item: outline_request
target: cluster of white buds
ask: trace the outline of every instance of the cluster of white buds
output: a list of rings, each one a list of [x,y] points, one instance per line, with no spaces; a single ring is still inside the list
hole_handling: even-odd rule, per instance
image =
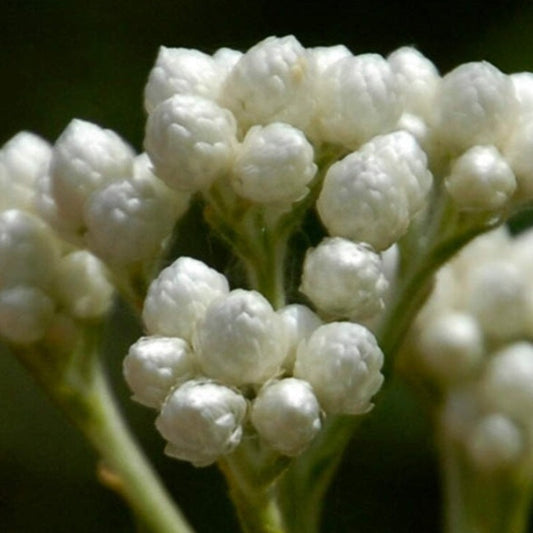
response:
[[[182,256],[160,273],[150,286],[144,308],[143,317],[148,336],[142,338],[131,347],[124,361],[124,375],[136,401],[160,411],[155,425],[168,442],[166,451],[169,455],[189,461],[198,466],[207,465],[234,450],[248,426],[252,427],[266,444],[284,455],[297,456],[308,446],[320,429],[323,417],[329,413],[362,414],[371,408],[371,398],[381,387],[383,355],[370,331],[361,325],[345,322],[324,323],[310,309],[302,305],[290,305],[276,311],[262,295],[255,291],[239,289],[230,290],[225,277],[198,260]]]
[[[504,227],[475,240],[437,274],[436,289],[415,323],[413,335],[411,368],[418,368],[426,382],[439,390],[444,428],[461,447],[476,467],[486,471],[522,467],[533,458],[533,449],[530,444],[533,434],[533,343],[533,277],[531,273],[533,254],[533,232],[529,231],[512,237]]]
[[[39,215],[36,200],[38,193],[38,180],[48,167],[54,151],[47,142],[30,133],[22,132],[13,137],[0,150],[0,336],[9,342],[19,345],[31,344],[64,329],[69,320],[92,321],[100,318],[108,311],[112,303],[113,289],[108,280],[106,269],[98,259],[87,251],[77,249],[61,240],[57,236]]]

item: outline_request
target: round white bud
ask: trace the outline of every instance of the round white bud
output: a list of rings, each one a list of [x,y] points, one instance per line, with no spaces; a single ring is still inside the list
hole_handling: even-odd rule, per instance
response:
[[[286,356],[288,348],[288,343],[282,321],[267,300],[259,292],[236,289],[227,296],[212,303],[197,328],[193,343],[201,367],[207,376],[231,385],[260,384],[277,375]]]
[[[514,419],[529,425],[531,424],[531,414],[533,410],[533,344],[526,342],[519,342],[506,346],[491,356],[480,384],[484,400],[489,409],[503,412]]]
[[[427,119],[434,110],[434,101],[440,82],[440,76],[434,64],[416,49],[412,47],[401,47],[390,54],[387,59],[396,78],[400,96],[403,102],[404,111]]]
[[[165,453],[169,456],[188,461],[199,467],[208,465],[234,450],[242,439],[242,426],[247,410],[247,403],[243,396],[229,388],[212,382],[196,380],[187,382],[176,389],[167,398],[156,421],[156,427],[168,443],[165,448]]]
[[[383,354],[371,332],[366,328],[358,324],[345,322],[334,322],[320,327],[307,339],[301,342],[298,349],[294,372],[294,376],[310,383],[321,405],[326,412],[336,414],[364,414],[372,408],[371,398],[380,389],[384,378],[380,371],[383,363]]]
[[[287,124],[281,123],[273,123],[264,127],[256,126],[249,129],[238,153],[232,171],[232,186],[239,195],[252,201],[260,203],[267,203],[282,204],[295,202],[305,196],[308,192],[307,186],[316,173],[317,167],[313,160],[314,156],[313,148],[301,131]]]
[[[200,261],[187,257],[180,257],[170,266],[162,270],[156,279],[150,285],[144,304],[142,316],[146,328],[149,334],[181,337],[190,343],[198,321],[203,318],[207,308],[213,301],[228,294],[229,288],[227,280],[224,276]]]
[[[114,183],[92,195],[86,206],[85,218],[87,225],[86,241],[89,248],[107,263],[118,266],[154,259],[160,251],[164,240],[169,237],[176,220],[187,210],[189,195],[172,191],[146,169],[132,179]],[[145,156],[140,156],[140,165],[145,165]]]
[[[389,64],[382,56],[375,54],[363,54],[356,56],[348,56],[333,63],[322,75],[318,89],[318,114],[323,141],[342,144],[352,149],[376,135],[390,131],[394,128],[401,114],[401,102],[396,79]]]
[[[178,48],[169,48],[161,46],[154,66],[150,72],[144,94],[146,112],[151,113],[162,102],[176,94],[201,96],[213,100],[217,98],[221,83],[221,70],[211,56],[194,49]]]
[[[420,358],[425,370],[435,379],[444,385],[453,384],[470,377],[479,367],[484,356],[483,334],[476,320],[471,315],[464,313],[451,311],[432,317],[428,320],[422,320],[418,332],[417,340]]]
[[[170,392],[175,387],[194,377],[195,371],[194,357],[190,346],[182,339],[171,337],[142,337],[130,347],[128,353],[123,362],[123,372],[125,380],[133,394],[132,399],[146,406],[159,409]]]
[[[220,107],[214,102],[198,96],[190,95],[175,95],[158,106],[148,117],[144,145],[154,167],[155,174],[174,190],[193,192],[209,188],[214,181],[228,171],[233,160],[236,143],[236,126],[235,119],[229,111]]]
[[[325,239],[316,247],[308,250],[304,259],[302,279],[300,289],[313,303],[319,310],[333,318],[348,318],[352,320],[359,320],[371,318],[384,309],[384,296],[388,288],[388,283],[383,273],[380,256],[365,244],[358,244],[339,237]]]
[[[114,182],[132,177],[133,171],[133,162],[134,154],[131,148],[114,132],[85,121],[77,119],[71,121],[54,145],[50,168],[51,190],[61,217],[70,224],[73,231],[78,232],[84,229],[83,208],[85,203],[92,193]]]
[[[506,161],[494,146],[474,146],[468,150],[455,161],[451,169],[450,175],[446,177],[445,182],[446,189],[458,207],[465,210],[491,210],[503,208],[512,196],[516,188],[516,180],[512,170]]]
[[[508,163],[511,167],[516,177],[517,185],[516,196],[523,200],[530,200],[533,196],[533,113],[530,117],[519,123],[513,131],[503,149],[503,154]]]
[[[314,65],[306,51],[293,35],[280,38],[269,37],[252,47],[243,55],[230,72],[221,91],[221,103],[234,113],[244,131],[254,124],[265,124],[278,121],[286,122],[304,130],[314,111],[314,95],[312,90],[315,82]]]
[[[38,176],[45,171],[50,161],[52,152],[50,144],[35,134],[23,131],[11,138],[0,150],[0,210],[15,208],[31,211],[35,211],[35,185]]]
[[[221,77],[221,83],[241,58],[244,54],[242,52],[231,48],[224,47],[217,50],[212,56],[213,59],[219,68],[223,73],[223,77]]]
[[[492,413],[481,417],[470,430],[466,436],[465,446],[471,460],[477,468],[484,472],[491,472],[516,465],[522,454],[524,446],[524,437],[520,428],[507,416],[497,413]]]
[[[283,364],[284,368],[291,372],[295,361],[297,348],[301,340],[307,339],[312,333],[316,329],[322,324],[322,320],[312,311],[307,306],[299,304],[290,304],[276,311],[283,321],[288,343],[288,350],[286,358]]]
[[[513,84],[509,77],[487,62],[471,62],[459,66],[443,77],[440,92],[435,105],[438,113],[437,124],[439,136],[453,148],[463,150],[475,145],[494,145],[500,147],[506,139],[515,120],[517,105]]]
[[[54,285],[55,295],[60,303],[69,314],[79,319],[95,319],[102,316],[110,310],[113,303],[114,290],[108,278],[104,265],[93,255],[87,251],[79,250],[63,256],[59,261]]]
[[[520,121],[529,120],[533,113],[533,73],[529,72],[522,72],[509,75],[515,91],[515,95],[518,102],[518,115],[517,119]]]
[[[306,381],[293,378],[288,378],[280,381],[270,382],[263,386],[252,405],[251,414],[251,421],[261,438],[277,451],[288,456],[296,456],[303,452],[321,429],[320,407],[311,387]]]
[[[54,317],[54,303],[43,291],[34,287],[22,285],[0,290],[0,335],[9,342],[17,344],[29,344],[39,341],[44,336]]]
[[[427,168],[427,158],[416,142],[412,135],[405,132],[396,132],[375,138],[359,150],[350,154],[330,167],[326,175],[317,203],[317,208],[322,221],[331,235],[344,237],[356,241],[366,242],[379,251],[384,250],[398,240],[407,230],[411,217],[422,208],[432,183],[432,177]]]
[[[343,45],[334,45],[332,46],[323,46],[308,48],[307,51],[315,62],[316,76],[319,77],[323,76],[325,71],[332,65],[343,58],[350,57],[353,55],[347,47]]]
[[[29,213],[15,209],[11,209],[0,213],[0,287],[4,288],[16,285],[34,285],[38,287],[45,288],[50,285],[55,275],[59,254],[59,243],[46,224],[39,218]]]

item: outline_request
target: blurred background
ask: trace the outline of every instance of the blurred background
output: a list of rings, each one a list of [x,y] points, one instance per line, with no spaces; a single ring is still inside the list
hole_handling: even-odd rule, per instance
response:
[[[294,34],[306,46],[345,44],[355,53],[372,52],[387,54],[401,45],[415,45],[444,72],[465,61],[486,59],[506,72],[533,70],[533,2],[507,0],[484,5],[459,0],[394,2],[329,0],[322,2],[263,0],[93,0],[89,2],[50,0],[1,0],[0,5],[0,145],[21,129],[31,130],[53,141],[74,116],[114,129],[140,151],[145,118],[142,106],[142,89],[160,45],[197,48],[210,53],[223,45],[244,50],[268,35]],[[133,532],[129,514],[117,497],[97,484],[94,468],[95,456],[75,430],[68,425],[7,350],[0,351],[0,531],[8,533],[65,532]],[[440,491],[433,446],[424,415],[403,385],[395,384],[368,420],[346,456],[340,474],[328,497],[325,532],[438,532],[440,521]],[[108,366],[125,413],[156,466],[199,533],[238,531],[222,480],[215,468],[199,469],[168,459],[162,453],[163,443],[153,427],[154,413],[131,402],[120,375],[121,359],[141,331],[129,312],[117,305],[106,348]]]

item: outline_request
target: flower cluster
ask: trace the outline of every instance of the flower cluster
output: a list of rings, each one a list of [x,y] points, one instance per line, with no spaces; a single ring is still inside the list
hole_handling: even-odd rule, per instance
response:
[[[166,453],[199,466],[210,464],[236,447],[250,424],[265,442],[280,453],[291,456],[301,453],[320,430],[323,417],[328,413],[362,414],[371,408],[371,397],[380,389],[383,378],[380,372],[383,356],[372,333],[362,325],[346,322],[322,323],[321,319],[306,306],[294,304],[275,310],[259,292],[240,289],[230,290],[226,278],[200,261],[182,256],[163,271],[151,284],[144,306],[143,318],[148,334],[133,345],[124,361],[124,375],[137,401],[160,411],[155,425],[167,441]]]
[[[91,321],[102,317],[109,309],[112,302],[113,288],[109,282],[105,267],[94,255],[69,245],[58,237],[39,215],[36,204],[39,177],[46,171],[52,157],[53,150],[43,139],[22,131],[5,144],[0,152],[0,335],[9,342],[19,345],[25,345],[39,341],[48,336],[65,335],[72,320]]]
[[[443,428],[460,447],[472,463],[483,471],[493,471],[511,467],[522,468],[533,456],[530,444],[533,434],[531,415],[533,408],[533,280],[531,273],[533,235],[531,231],[513,237],[502,227],[474,241],[438,273],[435,291],[415,323],[411,368],[418,368],[425,383],[438,390]]]

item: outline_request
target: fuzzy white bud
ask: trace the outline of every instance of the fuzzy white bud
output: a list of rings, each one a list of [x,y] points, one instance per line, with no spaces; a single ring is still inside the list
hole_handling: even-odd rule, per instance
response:
[[[145,88],[145,109],[150,114],[160,103],[177,94],[201,96],[213,100],[217,98],[221,83],[221,70],[211,56],[194,49],[178,48],[169,48],[162,46],[159,50],[155,65],[150,72],[147,84]]]
[[[312,115],[314,110],[314,95],[312,90],[315,80],[313,64],[307,52],[293,35],[281,38],[269,37],[254,46],[243,55],[230,72],[221,93],[221,103],[235,114],[241,127],[246,131],[252,124],[266,124],[277,121],[286,122],[304,130]]]
[[[69,314],[79,319],[92,319],[99,318],[110,310],[113,300],[114,290],[109,280],[104,266],[97,258],[87,251],[79,250],[65,255],[59,261],[54,286],[56,295],[60,304],[65,307]]]
[[[282,320],[272,308],[269,302],[259,292],[236,289],[227,296],[212,303],[207,310],[204,318],[197,327],[194,345],[201,367],[207,376],[231,385],[260,384],[277,375],[287,354],[288,344]]]
[[[165,453],[170,456],[187,461],[198,467],[206,466],[234,450],[242,439],[242,426],[247,410],[247,403],[243,396],[228,387],[206,381],[189,381],[173,391],[166,400],[156,421],[156,427],[168,443],[165,448]]]
[[[517,103],[512,80],[488,62],[472,62],[461,65],[444,76],[436,105],[439,114],[437,125],[440,137],[453,148],[463,150],[475,145],[493,145],[501,147],[514,123],[517,110]]]
[[[83,214],[84,210],[84,205],[92,193],[116,181],[130,178],[133,174],[133,162],[134,154],[131,148],[113,131],[105,129],[86,121],[75,119],[65,129],[54,145],[52,159],[50,166],[51,192],[57,205],[61,217],[70,223],[73,231],[78,232],[84,228]]]
[[[457,312],[447,312],[422,322],[420,329],[417,333],[417,341],[421,359],[426,371],[434,378],[444,385],[453,384],[470,377],[480,366],[484,353],[483,334],[476,320],[469,314]]]
[[[232,162],[237,141],[235,119],[229,111],[220,107],[214,102],[198,96],[190,95],[175,95],[158,106],[148,117],[144,146],[154,166],[155,174],[171,188],[181,191],[194,192],[208,188],[218,178],[228,171]]]
[[[313,147],[307,140],[301,131],[287,124],[281,123],[273,123],[264,127],[260,126],[253,126],[248,132],[241,146],[235,161],[232,172],[232,185],[236,192],[243,197],[255,202],[270,204],[280,204],[291,203],[300,199],[308,193],[307,186],[316,173],[317,167],[313,161],[314,155]]]
[[[395,132],[390,134],[374,138],[360,149],[332,165],[327,172],[317,203],[317,207],[320,217],[331,235],[344,237],[356,241],[366,242],[379,251],[384,250],[394,243],[406,232],[411,218],[423,206],[432,182],[432,177],[427,167],[427,158],[416,142],[413,136],[405,132]]]
[[[17,344],[30,344],[40,340],[44,336],[54,317],[54,304],[50,297],[38,288],[27,286],[16,286],[0,290],[0,335],[10,342]]]
[[[355,56],[348,56],[333,63],[322,75],[318,90],[318,113],[323,141],[342,144],[352,149],[376,135],[386,133],[394,128],[401,114],[401,102],[396,79],[389,64],[382,56],[375,54],[362,54]]]
[[[251,421],[259,434],[270,446],[284,455],[295,456],[304,451],[320,430],[321,426],[320,413],[320,407],[311,387],[306,381],[293,378],[289,378],[279,381],[269,382],[262,388],[253,403],[251,413]]]
[[[344,322],[334,322],[320,327],[306,340],[301,342],[298,349],[294,372],[294,376],[310,383],[321,405],[326,412],[336,414],[364,414],[372,408],[371,398],[380,389],[384,378],[380,371],[383,363],[383,354],[371,332],[359,324]]]
[[[38,287],[45,288],[50,285],[55,275],[55,271],[59,257],[59,243],[48,227],[38,217],[16,209],[11,209],[0,213],[0,287],[7,287],[17,285],[34,285]]]
[[[524,446],[524,437],[520,428],[509,418],[497,412],[484,416],[474,424],[466,436],[465,446],[471,460],[477,468],[484,472],[493,472],[516,464],[522,454]]]
[[[494,146],[475,146],[468,150],[454,162],[450,174],[445,180],[446,189],[458,207],[465,210],[490,210],[499,209],[505,206],[513,194],[516,188],[516,180],[512,170],[506,161]]]
[[[162,270],[158,276],[150,285],[144,304],[142,317],[149,334],[180,337],[191,343],[193,334],[199,320],[203,318],[207,308],[213,301],[228,294],[229,290],[228,282],[224,276],[200,261],[187,257],[180,257],[170,266]]]
[[[143,337],[130,347],[128,353],[123,362],[123,373],[126,381],[133,394],[132,399],[148,407],[160,408],[165,399],[173,388],[194,377],[195,371],[195,363],[191,347],[182,339],[171,337]]]
[[[303,265],[302,281],[300,289],[313,303],[319,310],[333,318],[349,318],[353,320],[359,320],[371,318],[384,309],[384,296],[388,288],[388,283],[383,273],[380,256],[366,245],[353,242],[339,237],[324,239],[318,246],[307,251]]]

